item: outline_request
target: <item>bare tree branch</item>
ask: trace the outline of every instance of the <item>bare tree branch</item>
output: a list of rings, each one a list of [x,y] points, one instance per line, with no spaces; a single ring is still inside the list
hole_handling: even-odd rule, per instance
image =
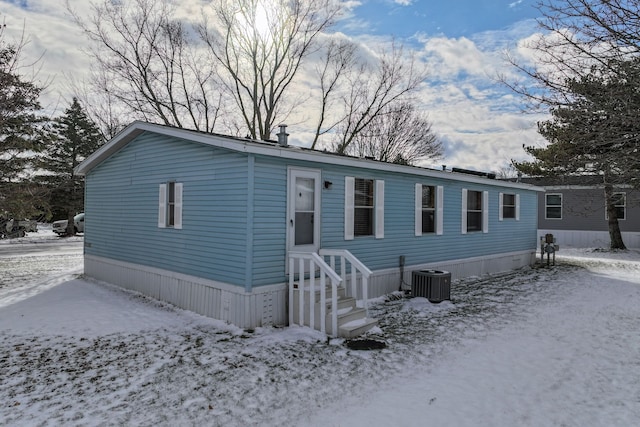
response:
[[[408,102],[403,102],[396,105],[389,105],[371,121],[365,130],[354,137],[353,142],[346,153],[361,157],[371,157],[381,161],[403,164],[414,164],[420,160],[436,160],[442,157],[443,147],[432,130],[426,116],[417,113],[413,104]]]
[[[380,56],[378,64],[364,64],[358,69],[350,74],[349,91],[343,98],[346,113],[340,125],[340,133],[334,142],[334,151],[345,154],[355,138],[369,126],[373,120],[385,110],[401,101],[409,100],[410,96],[426,78],[426,71],[418,66],[412,55],[405,59],[403,49],[394,42],[389,51],[383,51]]]
[[[205,62],[190,39],[183,23],[172,18],[174,11],[167,0],[135,0],[119,2],[103,1],[92,4],[93,14],[89,19],[76,15],[67,2],[67,7],[77,23],[94,44],[90,52],[96,64],[92,83],[99,93],[108,94],[108,99],[115,100],[137,116],[145,120],[181,127],[186,127],[213,132],[219,115],[221,97],[217,90],[215,65],[210,63],[204,66]]]
[[[529,63],[511,52],[507,53],[507,59],[526,79],[522,81],[513,81],[501,75],[500,80],[517,93],[525,96],[535,105],[565,105],[571,102],[570,93],[566,85],[569,80],[587,75],[595,67],[605,70],[612,61],[628,59],[640,54],[640,0],[541,0],[537,5],[543,17],[537,21],[542,32],[520,47],[533,53],[533,64]]]
[[[227,74],[226,87],[233,98],[251,137],[268,140],[276,122],[283,119],[296,105],[288,90],[305,59],[316,49],[315,40],[320,33],[330,27],[340,10],[337,3],[330,0],[279,0],[275,1],[259,0],[225,0],[212,4],[218,21],[212,24],[205,20],[199,28],[200,35],[209,47],[213,60],[221,64]]]
[[[335,41],[331,40],[326,49],[321,66],[316,68],[316,72],[319,77],[320,88],[321,92],[321,105],[318,119],[311,148],[316,148],[320,137],[332,131],[340,123],[342,116],[329,125],[325,127],[328,111],[334,106],[334,94],[340,90],[340,83],[344,76],[353,69],[356,63],[356,45],[346,40]]]

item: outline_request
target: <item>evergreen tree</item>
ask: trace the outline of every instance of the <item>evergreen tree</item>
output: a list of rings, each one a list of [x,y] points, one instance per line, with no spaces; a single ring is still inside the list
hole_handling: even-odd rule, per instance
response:
[[[56,118],[53,123],[51,139],[40,164],[42,170],[48,172],[40,177],[51,190],[51,200],[50,204],[53,212],[66,217],[69,221],[67,230],[69,235],[73,234],[73,218],[75,214],[84,210],[84,182],[82,177],[76,176],[74,172],[75,167],[104,143],[104,139],[99,129],[89,118],[76,98],[74,98],[70,106],[61,117]]]
[[[549,176],[589,174],[602,176],[612,249],[625,249],[621,234],[615,209],[614,187],[620,185],[640,187],[638,180],[640,169],[640,123],[638,111],[640,111],[640,59],[611,62],[604,68],[593,68],[590,74],[566,82],[571,94],[571,103],[551,109],[552,119],[539,124],[539,133],[549,141],[549,145],[543,148],[529,147],[525,150],[536,159],[532,162],[515,163],[516,167],[525,174]]]
[[[26,80],[19,74],[20,68],[19,62],[21,49],[24,43],[10,44],[4,41],[3,28],[0,24],[0,214],[18,218],[22,218],[34,215],[39,210],[38,190],[30,180],[35,155],[41,145],[41,131],[45,119],[37,114],[40,107],[38,99],[42,89],[31,82]]]

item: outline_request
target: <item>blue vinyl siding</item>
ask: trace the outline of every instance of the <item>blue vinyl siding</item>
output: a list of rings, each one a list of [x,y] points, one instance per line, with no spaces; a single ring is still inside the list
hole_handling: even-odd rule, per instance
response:
[[[247,175],[247,159],[245,155],[189,142],[155,135],[141,135],[88,174],[86,181],[86,253],[169,270],[244,286],[246,261]],[[183,183],[183,230],[157,228],[159,183],[174,181]]]
[[[254,225],[253,250],[253,285],[257,286],[283,282],[285,278],[286,236],[287,178],[287,166],[280,161],[261,156],[257,157],[255,171]]]
[[[536,249],[536,191],[508,188],[507,192],[520,194],[520,221],[510,220],[498,221],[499,193],[506,190],[487,179],[487,184],[468,183],[444,179],[435,179],[361,169],[357,171],[341,168],[333,168],[329,172],[325,167],[324,178],[333,182],[331,189],[323,189],[322,234],[322,247],[348,249],[372,270],[397,267],[399,255],[404,255],[408,265],[516,251]],[[373,236],[359,237],[349,241],[344,241],[344,176],[379,179],[385,180],[385,239],[377,239]],[[415,183],[444,186],[443,235],[429,234],[414,236],[415,194]],[[479,191],[489,191],[489,233],[475,232],[461,234],[462,209],[461,200],[463,188]]]
[[[287,168],[291,166],[321,170],[322,180],[333,183],[328,189],[321,185],[321,247],[348,249],[372,270],[398,267],[398,257],[404,255],[408,265],[536,249],[537,196],[536,191],[501,187],[499,182],[473,183],[457,181],[455,174],[443,174],[443,178],[425,178],[410,174],[342,166],[232,151],[155,134],[142,134],[90,171],[86,178],[86,253],[93,255],[170,270],[240,286],[250,291],[251,287],[284,282],[286,249]],[[373,236],[357,237],[347,242],[344,237],[345,175],[385,181],[384,239],[377,239]],[[415,237],[415,183],[444,187],[443,234],[428,233]],[[489,191],[489,233],[475,232],[461,234],[461,197],[463,188],[478,191]],[[183,228],[179,230],[157,227],[159,184],[174,180],[183,184]],[[520,194],[520,220],[498,220],[499,192]]]

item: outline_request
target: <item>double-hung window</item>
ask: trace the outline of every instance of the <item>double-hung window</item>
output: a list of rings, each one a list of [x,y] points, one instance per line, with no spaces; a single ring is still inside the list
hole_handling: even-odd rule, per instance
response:
[[[443,232],[443,186],[436,186],[420,184],[415,184],[415,235],[420,236],[424,234],[434,233],[440,236]]]
[[[612,202],[614,207],[616,211],[616,215],[617,219],[622,220],[626,220],[626,194],[621,192],[612,194]],[[605,209],[605,217],[608,221],[608,211],[609,210]]]
[[[366,236],[373,235],[374,205],[374,180],[370,179],[355,178],[354,208],[354,236]]]
[[[475,232],[481,231],[484,233],[488,233],[489,216],[488,207],[488,191],[478,191],[463,189],[462,192],[462,233]]]
[[[182,229],[182,194],[183,184],[171,181],[166,183],[160,184],[159,189],[158,220],[158,228],[169,228]]]
[[[520,212],[519,213],[520,204],[520,200],[519,194],[499,193],[499,221],[506,219],[512,219],[519,220]]]
[[[561,193],[557,194],[545,194],[545,219],[562,219],[562,194]]]
[[[374,236],[377,238],[384,238],[384,181],[363,178],[351,177],[345,177],[345,239],[349,240],[359,236]]]

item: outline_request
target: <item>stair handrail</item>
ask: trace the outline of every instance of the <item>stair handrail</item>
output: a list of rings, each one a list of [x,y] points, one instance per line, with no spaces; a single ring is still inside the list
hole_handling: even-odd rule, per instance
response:
[[[305,261],[309,261],[309,305],[310,309],[309,314],[309,327],[315,330],[315,271],[317,266],[320,271],[320,327],[321,332],[326,333],[326,278],[329,277],[331,284],[331,301],[332,313],[331,317],[332,331],[332,336],[338,337],[338,316],[337,289],[342,279],[316,252],[289,252],[289,323],[294,324],[293,310],[294,288],[295,264],[296,258],[298,261],[298,270],[299,310],[298,317],[300,326],[304,326],[304,301],[305,269]]]
[[[341,257],[340,267],[341,271],[340,276],[346,285],[347,276],[345,258],[351,265],[351,276],[352,296],[357,300],[357,274],[360,273],[362,280],[363,307],[368,315],[368,280],[372,273],[372,271],[367,267],[356,257],[348,250],[344,249],[332,249],[324,248],[319,250],[319,254],[324,257],[326,256],[330,257],[330,266],[335,272],[335,257]]]

